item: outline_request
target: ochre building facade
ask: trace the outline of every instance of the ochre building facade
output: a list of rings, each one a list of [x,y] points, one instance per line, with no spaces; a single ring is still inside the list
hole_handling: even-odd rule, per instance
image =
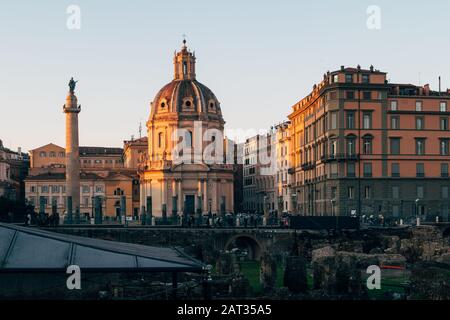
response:
[[[358,68],[345,68],[324,74],[323,79],[309,95],[294,105],[289,116],[291,144],[292,205],[298,215],[338,215],[381,216],[396,219],[419,216],[433,221],[436,216],[448,221],[450,204],[448,196],[449,182],[448,175],[450,130],[449,132],[449,117],[450,91],[432,91],[428,85],[422,86],[388,83],[385,73],[371,68],[367,70]]]

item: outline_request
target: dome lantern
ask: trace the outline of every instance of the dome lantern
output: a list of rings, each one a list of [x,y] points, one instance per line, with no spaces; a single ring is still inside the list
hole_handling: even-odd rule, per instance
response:
[[[181,51],[175,53],[174,62],[174,80],[195,80],[195,55],[188,50],[186,44],[186,40],[183,40],[183,45]]]

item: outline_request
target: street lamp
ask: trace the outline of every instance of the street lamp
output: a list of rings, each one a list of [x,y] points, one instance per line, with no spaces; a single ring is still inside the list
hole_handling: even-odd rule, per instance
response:
[[[416,224],[417,226],[420,225],[419,215],[418,208],[418,204],[420,200],[418,197],[415,201],[415,208],[416,214],[415,212],[416,220]]]
[[[208,207],[209,205],[208,213],[210,219],[212,215],[212,199],[210,199],[212,198],[208,199]]]
[[[334,208],[336,200],[333,198],[332,200],[331,198],[331,203],[332,215],[335,215]]]
[[[266,213],[267,209],[267,197],[266,194],[263,198],[263,206],[264,214]]]

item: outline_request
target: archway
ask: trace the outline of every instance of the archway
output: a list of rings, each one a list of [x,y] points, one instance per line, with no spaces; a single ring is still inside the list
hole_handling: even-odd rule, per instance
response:
[[[261,257],[262,247],[258,240],[252,236],[246,235],[238,235],[233,237],[229,240],[225,246],[225,250],[232,251],[230,250],[237,249],[242,252],[247,252],[247,258],[250,260],[259,261]]]

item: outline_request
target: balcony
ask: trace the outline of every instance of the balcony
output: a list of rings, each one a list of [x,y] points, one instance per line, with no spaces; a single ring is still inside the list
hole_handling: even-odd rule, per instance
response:
[[[354,153],[350,154],[346,153],[344,154],[338,154],[337,157],[339,161],[355,161],[359,160],[359,154]]]
[[[308,170],[312,169],[316,166],[315,163],[316,162],[307,162],[301,165],[302,170]]]
[[[295,168],[291,167],[292,168],[288,168],[288,174],[292,175],[295,174]]]
[[[337,160],[337,158],[335,154],[328,155],[328,154],[326,155],[322,155],[320,159],[322,163],[325,163]]]
[[[328,155],[321,156],[320,160],[321,160],[322,163],[325,163],[333,161],[358,161],[359,159],[359,154],[351,154],[344,153],[340,154]]]

